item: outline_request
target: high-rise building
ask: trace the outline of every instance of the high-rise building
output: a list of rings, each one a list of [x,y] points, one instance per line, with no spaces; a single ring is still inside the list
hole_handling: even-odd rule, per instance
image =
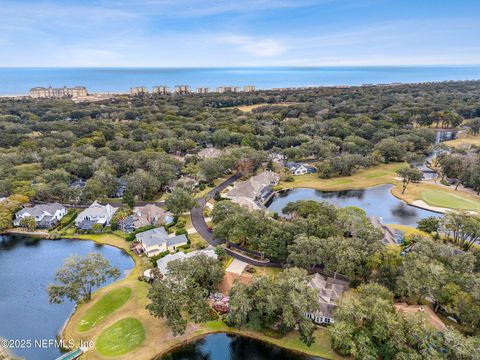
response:
[[[154,94],[160,94],[165,95],[169,93],[170,92],[168,87],[163,85],[159,86],[154,86],[152,92]]]
[[[47,88],[43,87],[35,87],[30,90],[30,97],[35,98],[52,98],[56,97],[61,98],[69,98],[84,97],[88,95],[86,87],[80,86],[76,86],[72,88],[67,88],[66,86],[62,88],[52,88],[51,86]]]
[[[176,85],[175,88],[175,93],[178,94],[186,94],[191,93],[191,89],[190,86],[186,85]]]
[[[141,95],[148,94],[148,91],[146,87],[142,86],[136,86],[138,87],[134,87],[130,88],[130,94],[133,95]]]

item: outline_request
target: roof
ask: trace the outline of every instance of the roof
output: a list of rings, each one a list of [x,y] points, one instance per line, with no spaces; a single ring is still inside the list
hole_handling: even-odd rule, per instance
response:
[[[218,257],[214,250],[214,249],[211,245],[206,249],[200,250],[196,250],[188,253],[180,252],[174,254],[170,254],[158,260],[157,261],[157,266],[163,275],[168,274],[168,263],[175,260],[184,260],[199,255],[204,255],[218,260]]]
[[[165,219],[169,216],[173,217],[173,215],[165,210],[155,205],[151,204],[148,204],[142,207],[135,207],[133,210],[133,217],[134,221],[133,224],[138,228],[145,226],[152,225],[159,225],[165,222]]]
[[[79,221],[86,217],[99,218],[110,218],[117,210],[117,208],[113,208],[110,204],[104,205],[99,204],[97,201],[94,201],[88,208],[81,212],[78,216]]]
[[[203,158],[215,158],[219,157],[222,153],[222,151],[218,149],[212,147],[210,148],[206,148],[202,150],[197,155]]]
[[[265,171],[252,177],[246,181],[238,183],[234,188],[227,193],[227,196],[234,197],[238,196],[247,198],[253,200],[259,196],[265,188],[270,186],[278,182],[280,177],[275,172],[269,171]]]
[[[142,242],[146,247],[158,246],[167,241],[168,237],[168,233],[166,231],[162,226],[161,228],[157,228],[153,229],[143,232],[137,234],[136,237],[137,240]]]
[[[349,286],[348,282],[336,279],[330,277],[326,278],[317,273],[312,277],[309,283],[310,287],[317,291],[318,297],[318,301],[320,308],[317,312],[314,313],[315,316],[333,318],[333,311],[336,307],[337,301],[342,297],[343,293],[347,290]]]
[[[260,208],[257,203],[249,198],[240,196],[236,197],[234,197],[231,201],[249,210],[249,211],[260,210]]]
[[[38,217],[43,216],[53,216],[58,211],[66,210],[64,206],[58,203],[49,203],[51,204],[47,204],[37,205],[33,207],[29,208],[24,208],[20,210],[17,214],[17,216],[22,216],[27,214],[29,215]]]

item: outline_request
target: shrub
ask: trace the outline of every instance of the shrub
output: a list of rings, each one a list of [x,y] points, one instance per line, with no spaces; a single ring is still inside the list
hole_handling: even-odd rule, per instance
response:
[[[179,228],[184,228],[186,224],[186,219],[182,218],[179,218],[176,224],[176,227]]]
[[[187,230],[184,228],[180,228],[175,231],[175,235],[178,235],[187,234]]]
[[[152,263],[155,268],[157,264],[156,261],[171,253],[168,250],[156,255],[149,258],[150,262]]]

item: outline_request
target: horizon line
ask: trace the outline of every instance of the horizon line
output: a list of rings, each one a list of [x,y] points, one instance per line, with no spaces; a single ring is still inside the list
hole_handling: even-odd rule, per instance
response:
[[[291,68],[304,69],[327,68],[363,68],[386,67],[473,67],[480,66],[480,63],[476,64],[468,63],[460,64],[399,64],[395,65],[391,64],[373,65],[363,64],[365,65],[310,65],[306,66],[298,65],[250,65],[228,66],[109,66],[105,65],[97,66],[0,66],[0,69],[225,69],[248,68]]]

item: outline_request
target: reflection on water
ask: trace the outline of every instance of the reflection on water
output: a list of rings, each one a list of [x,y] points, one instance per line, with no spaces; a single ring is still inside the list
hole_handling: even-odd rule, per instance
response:
[[[0,237],[0,338],[13,339],[29,339],[33,341],[41,339],[54,339],[73,309],[74,304],[70,302],[57,305],[49,303],[47,291],[48,286],[54,279],[56,269],[62,266],[64,259],[74,254],[85,255],[91,252],[101,253],[115,266],[121,270],[122,274],[128,269],[133,269],[134,263],[130,256],[121,250],[110,246],[99,245],[91,241],[71,240],[48,240],[29,237],[8,235]],[[59,356],[60,351],[54,347],[42,349],[33,347],[29,349],[18,349],[14,351],[15,355],[37,360],[54,359]]]
[[[162,360],[274,360],[321,360],[321,358],[301,355],[283,349],[260,341],[247,338],[236,335],[224,334],[213,334],[191,344],[187,344],[176,350],[159,358]]]
[[[390,191],[393,185],[383,185],[365,189],[340,191],[321,191],[313,189],[300,188],[291,190],[276,196],[268,207],[272,211],[277,212],[281,214],[283,208],[290,202],[301,200],[306,200],[325,201],[339,207],[354,206],[364,209],[368,216],[375,216],[380,218],[384,224],[399,224],[412,226],[416,226],[416,222],[421,219],[430,216],[440,216],[440,214],[408,205],[402,201],[393,196]]]

